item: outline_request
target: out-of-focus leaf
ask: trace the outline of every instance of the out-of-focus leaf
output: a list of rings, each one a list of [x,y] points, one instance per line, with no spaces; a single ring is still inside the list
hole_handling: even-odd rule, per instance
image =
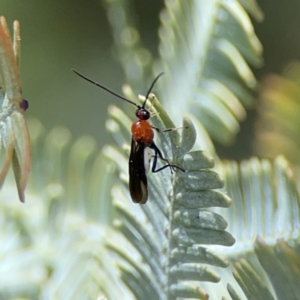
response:
[[[230,273],[222,276],[229,283],[228,292],[233,299],[297,299],[298,292],[298,270],[297,237],[299,233],[299,216],[300,206],[299,195],[292,170],[284,157],[280,156],[273,161],[265,159],[261,160],[254,158],[240,163],[232,162],[224,162],[222,168],[228,194],[235,200],[231,208],[223,212],[223,217],[231,221],[228,230],[236,239],[236,243],[225,256],[228,261],[234,264],[233,274],[237,282],[233,280]],[[283,239],[294,246],[290,247],[277,239]],[[240,287],[244,294],[240,291]]]
[[[276,158],[274,162],[266,159],[260,160],[254,157],[248,161],[243,161],[240,165],[235,162],[224,162],[223,172],[226,182],[226,189],[231,197],[236,200],[233,206],[224,212],[224,218],[232,220],[229,225],[229,231],[236,237],[237,241],[235,245],[237,249],[242,246],[246,248],[251,245],[258,235],[268,242],[274,243],[280,237],[292,238],[298,232],[299,216],[299,196],[295,184],[293,172],[285,158],[281,156]]]
[[[233,270],[233,274],[236,280],[239,284],[248,299],[252,299],[251,298],[263,300],[264,299],[269,300],[273,300],[274,298],[268,288],[265,281],[259,276],[250,264],[246,260],[242,259],[235,263]]]
[[[94,300],[105,295],[109,299],[117,299],[121,294],[123,299],[132,299],[132,295],[122,282],[120,278],[120,273],[114,265],[114,261],[111,250],[104,246],[109,243],[129,244],[123,237],[109,226],[112,222],[113,209],[108,197],[110,193],[113,180],[112,174],[114,169],[111,163],[107,163],[102,153],[95,154],[95,141],[90,137],[82,137],[73,143],[69,130],[63,127],[57,127],[46,134],[40,122],[34,119],[29,121],[29,127],[31,135],[33,163],[32,168],[32,175],[28,185],[27,203],[24,207],[10,200],[13,191],[11,174],[7,177],[7,182],[0,195],[0,224],[2,229],[0,233],[0,242],[2,246],[0,252],[0,295],[5,299],[13,300],[20,299],[80,299]]]
[[[265,241],[261,238],[257,238],[254,245],[254,254],[256,259],[250,258],[248,255],[247,259],[241,259],[234,263],[233,275],[241,287],[248,299],[282,299],[297,299],[300,293],[299,284],[299,275],[300,257],[297,249],[288,245],[284,240],[278,240],[274,246],[267,245]],[[232,299],[236,299],[233,295]]]
[[[275,75],[269,75],[263,80],[260,93],[260,99],[258,107],[258,120],[256,126],[256,130],[254,147],[254,151],[260,156],[275,157],[276,155],[283,154],[292,161],[299,164],[300,160],[300,137],[299,130],[300,122],[299,118],[300,112],[300,62],[293,62],[284,69],[283,76]]]
[[[24,193],[28,178],[30,165],[30,148],[29,137],[26,123],[24,119],[23,112],[27,109],[28,105],[27,101],[22,98],[22,90],[19,76],[20,46],[20,32],[19,23],[15,20],[14,27],[14,44],[12,45],[6,22],[4,17],[0,17],[0,69],[1,81],[0,94],[1,100],[0,123],[0,139],[1,155],[3,158],[2,166],[0,172],[0,184],[2,186],[10,164],[12,163],[20,201],[24,203],[25,199]]]

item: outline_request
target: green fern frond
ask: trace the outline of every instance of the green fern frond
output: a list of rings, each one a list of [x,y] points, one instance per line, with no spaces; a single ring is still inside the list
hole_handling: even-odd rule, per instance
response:
[[[157,143],[167,158],[189,172],[185,173],[178,172],[173,176],[166,170],[157,174],[149,174],[149,202],[141,206],[132,203],[128,191],[128,161],[131,119],[121,109],[111,106],[107,126],[115,140],[117,146],[107,146],[97,155],[95,141],[86,136],[73,143],[69,130],[57,127],[45,136],[43,126],[36,120],[31,123],[33,175],[28,187],[31,205],[21,208],[0,198],[1,216],[7,230],[2,235],[1,245],[10,245],[2,257],[9,267],[15,261],[16,269],[12,270],[17,279],[26,277],[28,285],[24,286],[21,280],[0,285],[0,293],[10,298],[23,297],[29,299],[49,298],[68,299],[96,299],[100,297],[130,299],[219,298],[243,294],[226,266],[235,263],[239,255],[246,256],[252,249],[251,241],[260,231],[263,238],[274,243],[276,232],[270,225],[277,213],[284,221],[289,217],[298,222],[297,211],[291,212],[299,200],[285,160],[280,157],[274,165],[267,161],[254,160],[239,167],[233,163],[224,167],[229,195],[235,199],[235,207],[228,209],[232,199],[218,190],[224,186],[221,177],[211,169],[214,165],[212,157],[204,150],[209,149],[214,156],[214,149],[207,132],[219,142],[229,143],[238,130],[239,123],[245,116],[245,108],[252,105],[251,89],[255,88],[256,82],[247,62],[259,66],[261,48],[244,8],[260,20],[262,16],[254,1],[167,1],[161,16],[159,59],[153,59],[149,51],[144,48],[128,8],[129,1],[107,1],[109,19],[113,26],[117,49],[127,77],[133,88],[125,87],[124,94],[133,101],[138,100],[133,91],[137,88],[147,89],[147,80],[152,72],[163,69],[167,73],[161,83],[160,98],[164,99],[168,113],[163,108],[153,94],[149,96],[154,102],[152,122],[156,126],[162,128],[171,127],[187,113],[190,118],[184,116],[182,132],[163,133]],[[276,211],[281,199],[288,199],[290,210]],[[11,180],[0,196],[11,200]],[[287,222],[285,232],[289,238],[298,230]],[[257,211],[255,216],[263,216],[261,221],[253,222],[252,205]],[[232,234],[238,239],[237,245],[229,248],[235,241]],[[271,209],[267,210],[260,203],[267,203]],[[226,290],[226,283],[230,284],[229,295]],[[258,202],[259,197],[266,198],[265,202]],[[230,220],[229,231],[225,220]],[[7,294],[13,290],[15,294]]]
[[[231,220],[228,230],[237,239],[235,244],[225,256],[234,265],[233,274],[243,291],[246,297],[239,296],[239,289],[228,273],[225,277],[229,283],[228,291],[233,299],[273,299],[274,294],[276,299],[296,299],[300,289],[296,288],[295,279],[298,275],[297,268],[290,271],[292,260],[296,265],[300,258],[297,252],[297,237],[299,233],[299,194],[297,190],[292,170],[284,157],[281,156],[272,161],[266,159],[260,160],[253,158],[248,161],[244,161],[239,164],[235,162],[224,162],[222,167],[226,183],[226,189],[231,197],[241,201],[235,201],[233,206],[223,212],[224,218]],[[286,275],[290,272],[293,279],[289,280]],[[277,239],[284,239],[290,246]],[[287,284],[291,285],[291,289],[286,287]]]
[[[27,190],[28,203],[24,206],[11,200],[16,194],[13,187],[13,180],[10,173],[0,195],[0,221],[2,228],[0,235],[1,252],[0,283],[0,295],[5,299],[65,299],[96,299],[106,295],[110,299],[117,299],[121,294],[123,299],[132,299],[132,294],[122,283],[119,272],[115,266],[112,253],[106,246],[107,241],[120,243],[124,238],[109,226],[112,222],[113,209],[105,194],[105,188],[110,191],[110,177],[113,182],[114,169],[111,164],[105,161],[102,153],[95,154],[95,141],[89,137],[83,137],[73,142],[69,131],[63,127],[56,127],[47,135],[42,125],[36,118],[28,121],[29,129],[31,134],[32,156],[33,160],[32,173]]]
[[[298,231],[297,225],[299,222],[299,196],[295,184],[293,172],[285,158],[280,156],[273,162],[266,159],[261,160],[254,158],[248,161],[241,162],[241,164],[234,162],[224,162],[223,166],[226,185],[226,189],[231,197],[241,201],[236,201],[234,206],[224,212],[224,218],[232,220],[229,226],[229,231],[236,237],[237,241],[232,250],[234,253],[234,247],[238,248],[242,245],[246,248],[251,245],[258,234],[265,240],[273,244],[278,237],[292,238]]]
[[[233,274],[248,299],[297,299],[300,291],[298,283],[299,281],[299,269],[300,257],[296,247],[291,247],[286,241],[278,240],[274,246],[269,246],[262,238],[257,238],[254,245],[255,249],[254,253],[257,259],[255,260],[247,258],[238,260],[234,265]],[[232,299],[241,299],[236,290],[230,285],[229,289]]]
[[[172,162],[186,169],[187,173],[177,171],[173,179],[168,170],[148,175],[149,200],[146,205],[138,206],[132,202],[128,193],[128,178],[127,174],[130,131],[130,121],[121,109],[113,107],[109,110],[111,118],[107,124],[119,146],[123,145],[123,152],[113,148],[103,151],[107,158],[118,165],[120,172],[120,181],[112,190],[113,203],[116,213],[115,225],[117,230],[123,234],[129,243],[128,247],[121,247],[117,244],[109,243],[108,245],[118,256],[117,263],[122,273],[123,280],[135,295],[136,299],[173,299],[177,297],[207,299],[209,292],[200,287],[200,281],[218,282],[220,278],[217,273],[202,264],[212,264],[223,268],[227,266],[222,257],[210,251],[209,247],[200,244],[231,246],[234,242],[233,237],[225,231],[227,224],[223,217],[205,209],[212,206],[228,207],[232,201],[225,195],[213,189],[222,188],[223,183],[218,174],[210,170],[214,165],[213,159],[204,151],[190,151],[193,147],[196,139],[194,125],[188,118],[184,118],[182,135],[177,131],[160,135],[161,139],[156,142]],[[160,128],[174,127],[173,123],[154,95],[150,93],[149,97],[153,104],[152,111],[155,115],[151,120],[154,125]]]
[[[129,1],[106,1],[110,21],[113,29],[116,47],[127,78],[134,88],[138,87],[146,89],[145,80],[151,69],[151,63],[155,74],[162,71],[166,72],[166,76],[161,82],[161,88],[158,94],[172,116],[175,120],[182,117],[182,112],[189,112],[201,122],[211,137],[223,144],[230,144],[239,130],[239,123],[247,116],[244,106],[248,108],[254,106],[251,92],[256,86],[256,81],[247,62],[259,67],[262,62],[261,56],[262,47],[254,32],[251,22],[243,6],[260,21],[263,15],[254,1],[236,1],[165,1],[165,9],[160,13],[161,26],[159,30],[160,45],[158,46],[160,57],[157,61],[147,54],[147,63],[143,63],[140,53],[150,53],[147,49],[143,48],[134,19],[129,12],[129,8],[134,5]],[[209,148],[210,142],[202,129],[198,134],[197,144],[212,153],[214,148]],[[128,30],[135,39],[124,40],[123,36]]]
[[[28,120],[32,139],[33,155],[32,176],[28,186],[28,205],[20,207],[15,202],[10,201],[12,192],[10,176],[1,194],[1,219],[5,224],[4,228],[11,228],[1,239],[1,244],[9,245],[8,238],[12,245],[3,252],[0,274],[6,272],[5,266],[10,266],[13,276],[0,286],[0,293],[10,299],[21,296],[25,299],[55,298],[62,299],[94,299],[103,295],[113,300],[122,295],[122,299],[143,299],[144,295],[156,295],[161,299],[172,299],[177,295],[193,295],[205,300],[209,292],[199,286],[200,281],[219,281],[220,277],[217,272],[202,265],[207,264],[224,268],[228,264],[221,256],[202,244],[219,244],[229,246],[234,242],[232,236],[225,231],[227,224],[222,217],[205,209],[210,206],[228,207],[231,201],[227,196],[213,189],[222,187],[223,183],[217,174],[209,170],[213,165],[213,159],[203,151],[184,152],[192,149],[195,138],[193,126],[187,118],[184,124],[190,127],[182,132],[182,139],[175,131],[173,136],[166,135],[163,144],[170,147],[174,162],[190,170],[188,174],[178,173],[174,179],[167,171],[149,176],[149,193],[151,197],[146,205],[140,206],[132,204],[127,191],[127,158],[116,149],[107,147],[97,156],[94,141],[84,136],[73,144],[69,131],[65,128],[59,126],[46,135],[43,127],[38,120]],[[155,99],[154,107],[160,107],[158,111],[157,124],[164,124],[170,122],[162,109]],[[121,172],[121,184],[115,177],[116,159]],[[116,230],[108,227],[114,215],[114,226]],[[21,283],[26,272],[27,283],[26,287]],[[121,278],[125,281],[131,292],[121,283]],[[116,118],[120,129],[123,119]],[[119,131],[115,129],[115,136],[122,136]],[[109,200],[112,191],[113,207]],[[11,268],[12,260],[17,268]],[[111,109],[115,117],[119,114]],[[99,192],[100,198],[94,198]],[[173,144],[176,139],[180,144]],[[10,294],[13,286],[14,293]]]

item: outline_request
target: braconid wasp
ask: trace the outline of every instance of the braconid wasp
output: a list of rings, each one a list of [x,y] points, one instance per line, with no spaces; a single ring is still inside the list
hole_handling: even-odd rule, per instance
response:
[[[160,73],[154,80],[151,85],[141,106],[132,101],[127,99],[105,87],[96,82],[73,70],[77,75],[91,83],[101,88],[119,98],[133,105],[137,108],[135,114],[138,120],[133,123],[131,129],[132,136],[131,145],[131,150],[129,160],[129,187],[132,200],[136,203],[143,204],[147,202],[148,195],[147,184],[147,178],[146,174],[150,167],[151,158],[153,157],[152,172],[155,173],[170,167],[171,172],[176,169],[186,172],[186,171],[178,166],[171,164],[168,159],[164,158],[161,152],[154,142],[154,130],[160,133],[164,132],[173,131],[182,128],[171,128],[162,130],[151,125],[148,121],[150,119],[151,115],[150,111],[145,108],[146,102],[154,85],[158,79],[164,73]],[[157,168],[157,162],[158,158],[167,163],[163,167]],[[154,150],[154,155],[152,155],[150,149]]]

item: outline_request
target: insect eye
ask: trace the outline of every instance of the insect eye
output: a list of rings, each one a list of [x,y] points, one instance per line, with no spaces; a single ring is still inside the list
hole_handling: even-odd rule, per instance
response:
[[[148,120],[150,118],[150,114],[148,110],[144,109],[137,109],[136,114],[137,117],[142,120]]]
[[[27,110],[29,106],[29,102],[27,100],[23,99],[22,102],[21,101],[19,105],[22,110],[26,111]]]
[[[143,119],[146,120],[150,118],[150,114],[147,110],[143,110],[142,113]]]

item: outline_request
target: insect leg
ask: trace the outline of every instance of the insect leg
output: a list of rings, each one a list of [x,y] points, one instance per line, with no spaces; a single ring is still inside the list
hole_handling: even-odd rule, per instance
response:
[[[163,157],[161,152],[155,144],[153,141],[152,143],[149,147],[155,151],[153,163],[152,168],[152,172],[155,173],[164,170],[164,169],[169,167],[172,174],[172,171],[175,171],[175,169],[178,169],[184,172],[186,172],[187,171],[175,165],[170,164],[169,160]],[[158,157],[162,160],[166,162],[167,162],[167,164],[157,169],[156,170],[157,162]]]
[[[152,128],[156,130],[158,133],[169,132],[176,131],[182,129],[186,129],[189,127],[180,127],[174,128],[162,129],[152,126]]]

